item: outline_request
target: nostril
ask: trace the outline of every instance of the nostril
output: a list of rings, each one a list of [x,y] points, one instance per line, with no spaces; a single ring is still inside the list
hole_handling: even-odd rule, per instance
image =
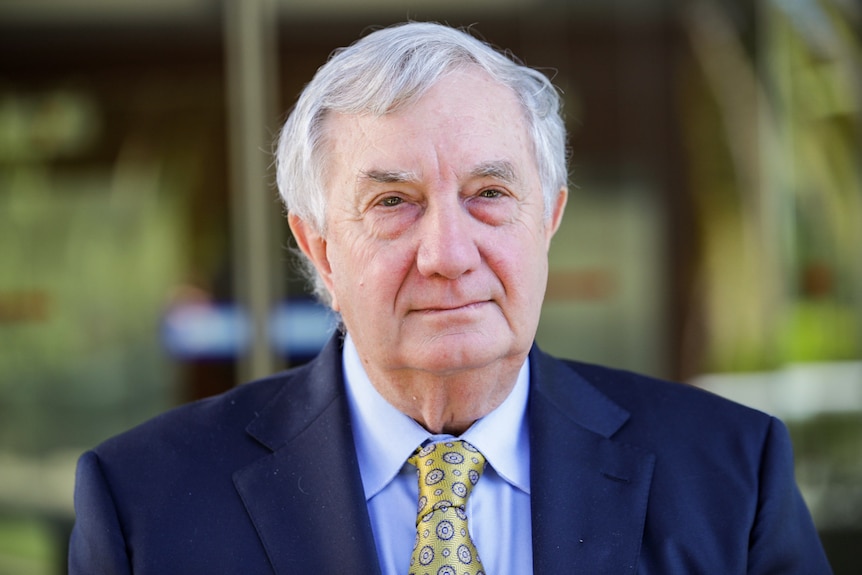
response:
[[[478,248],[472,238],[463,234],[453,233],[443,233],[434,238],[424,241],[417,252],[417,266],[422,274],[428,276],[439,275],[452,279],[457,278],[475,268],[480,260]]]

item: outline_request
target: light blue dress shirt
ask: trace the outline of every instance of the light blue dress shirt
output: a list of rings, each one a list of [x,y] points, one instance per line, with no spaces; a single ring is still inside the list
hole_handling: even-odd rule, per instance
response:
[[[453,436],[432,434],[386,401],[372,385],[362,365],[349,334],[344,344],[343,364],[358,461],[381,567],[384,575],[403,575],[407,573],[415,536],[415,526],[418,491],[416,468],[405,461],[425,440],[442,441]],[[486,572],[492,575],[530,575],[532,571],[528,419],[526,411],[529,385],[529,359],[520,370],[516,384],[509,396],[497,409],[476,422],[459,437],[479,448],[489,465],[469,498],[467,511],[470,531]]]

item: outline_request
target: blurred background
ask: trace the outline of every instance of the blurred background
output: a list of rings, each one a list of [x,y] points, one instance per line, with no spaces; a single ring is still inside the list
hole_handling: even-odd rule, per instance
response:
[[[333,329],[329,314],[308,298],[291,264],[291,242],[274,187],[270,151],[279,126],[297,94],[335,47],[348,44],[374,27],[413,18],[473,26],[478,34],[552,76],[565,97],[572,153],[572,188],[566,220],[552,247],[549,287],[538,339],[548,352],[633,369],[709,389],[784,418],[794,438],[798,479],[837,573],[862,573],[862,273],[862,14],[855,0],[236,0],[0,0],[0,575],[64,574],[76,458],[84,449],[161,411],[310,358]]]

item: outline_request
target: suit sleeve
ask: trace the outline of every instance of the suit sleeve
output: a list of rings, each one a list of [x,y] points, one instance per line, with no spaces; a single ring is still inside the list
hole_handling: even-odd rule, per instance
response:
[[[780,573],[784,574],[817,575],[832,573],[808,509],[795,482],[792,447],[788,431],[781,421],[772,417],[762,453],[757,513],[750,537],[748,574]]]
[[[78,462],[74,500],[76,516],[70,542],[68,571],[69,575],[128,575],[132,573],[124,539],[114,500],[97,455],[92,451],[84,454]]]

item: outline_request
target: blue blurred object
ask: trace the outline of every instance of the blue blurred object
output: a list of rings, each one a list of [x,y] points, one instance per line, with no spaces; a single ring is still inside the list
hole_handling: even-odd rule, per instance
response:
[[[293,359],[311,358],[316,355],[324,346],[338,325],[338,320],[334,312],[329,308],[312,299],[297,299],[279,304],[273,311],[270,321],[270,340],[274,350],[283,356]]]
[[[171,355],[184,360],[207,359],[233,359],[247,350],[250,344],[250,329],[248,315],[234,304],[191,303],[176,306],[167,311],[162,323],[161,335],[164,346]],[[315,355],[324,345],[337,325],[336,317],[328,308],[312,300],[300,299],[281,303],[271,312],[269,324],[269,340],[272,347],[278,354],[293,359],[305,359]]]

